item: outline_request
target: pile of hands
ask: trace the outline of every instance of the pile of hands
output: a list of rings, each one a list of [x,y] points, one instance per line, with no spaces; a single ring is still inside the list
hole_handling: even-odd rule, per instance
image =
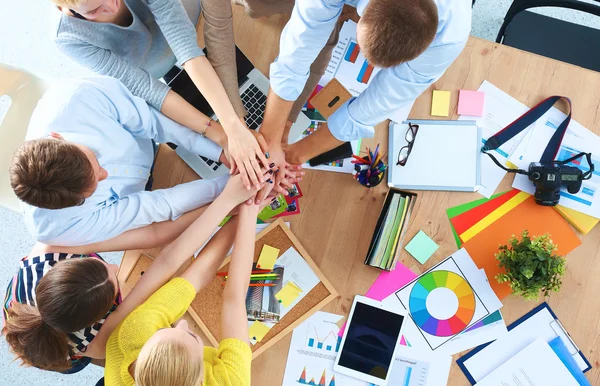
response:
[[[287,145],[287,137],[284,143],[274,143],[268,144],[266,139],[259,133],[246,127],[242,119],[240,123],[242,127],[235,131],[235,135],[230,135],[227,140],[227,145],[220,160],[229,168],[231,177],[225,189],[245,190],[238,198],[246,195],[249,196],[239,202],[245,201],[249,204],[264,206],[274,200],[278,194],[289,195],[287,189],[292,188],[293,184],[302,180],[304,173],[301,165],[291,164],[286,161],[284,150]]]

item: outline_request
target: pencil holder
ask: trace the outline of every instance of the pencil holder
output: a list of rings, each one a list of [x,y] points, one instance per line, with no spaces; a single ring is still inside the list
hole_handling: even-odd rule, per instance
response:
[[[381,159],[376,165],[370,166],[367,164],[356,164],[353,172],[354,178],[362,185],[368,188],[372,188],[378,185],[383,181],[385,173],[386,166]],[[366,157],[362,157],[362,161],[363,160],[368,163],[370,158]]]

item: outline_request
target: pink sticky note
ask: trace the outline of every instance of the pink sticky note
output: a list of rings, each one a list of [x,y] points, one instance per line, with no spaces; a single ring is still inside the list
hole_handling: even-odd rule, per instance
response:
[[[485,93],[476,91],[466,90],[459,90],[458,114],[460,115],[475,116],[480,117],[483,115],[484,101]]]
[[[385,271],[380,274],[364,296],[379,301],[381,301],[397,291],[402,287],[418,276],[405,266],[399,262],[396,265],[395,270],[388,272]],[[345,330],[345,323],[340,330],[338,336],[342,337]]]

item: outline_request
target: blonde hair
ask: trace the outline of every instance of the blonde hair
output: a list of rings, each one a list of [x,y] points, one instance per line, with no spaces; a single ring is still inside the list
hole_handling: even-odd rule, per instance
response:
[[[200,385],[203,379],[203,372],[204,368],[202,359],[192,356],[188,349],[181,343],[177,341],[168,339],[161,339],[152,346],[149,350],[145,350],[139,355],[135,364],[135,384],[139,386],[196,386]]]

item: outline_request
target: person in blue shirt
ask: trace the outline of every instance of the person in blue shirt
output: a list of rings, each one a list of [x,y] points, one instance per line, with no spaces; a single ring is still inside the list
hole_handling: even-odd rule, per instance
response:
[[[24,144],[16,151],[10,167],[11,186],[23,205],[24,219],[27,227],[35,239],[43,244],[68,247],[90,245],[99,250],[119,250],[161,245],[174,239],[193,219],[188,217],[176,222],[185,214],[212,202],[222,191],[227,181],[227,176],[211,180],[197,180],[166,189],[145,191],[154,160],[154,142],[172,142],[197,154],[213,159],[222,159],[222,149],[216,144],[194,131],[175,122],[148,105],[145,100],[134,96],[118,79],[102,76],[69,81],[51,89],[40,101],[32,116]],[[156,223],[160,224],[152,234],[144,231]],[[128,234],[127,240],[119,239],[124,234]]]
[[[293,0],[235,0],[254,18],[272,13],[285,13],[291,9],[291,16],[281,35],[279,56],[270,67],[270,88],[261,133],[267,141],[272,162],[300,164],[345,142],[374,135],[374,126],[385,120],[395,111],[413,101],[444,73],[462,51],[467,41],[471,26],[471,0],[299,0],[294,4]],[[374,76],[366,90],[343,105],[329,117],[328,122],[315,133],[287,148],[287,132],[324,72],[331,57],[332,48],[336,45],[342,23],[354,9],[360,18],[357,29],[357,42],[369,63],[382,69]]]

